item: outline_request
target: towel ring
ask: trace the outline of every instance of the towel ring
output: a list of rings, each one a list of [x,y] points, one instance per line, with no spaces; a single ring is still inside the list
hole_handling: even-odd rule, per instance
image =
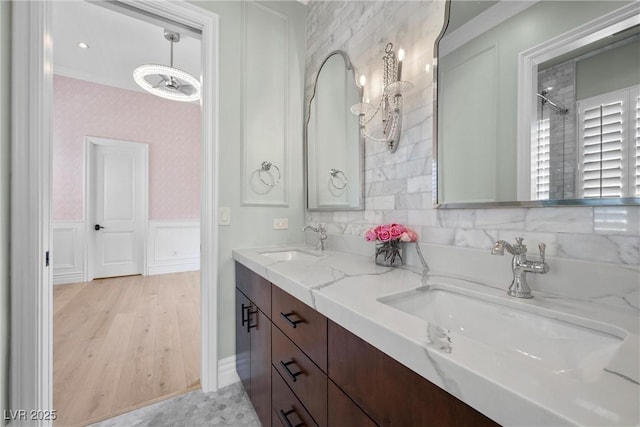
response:
[[[347,186],[348,182],[347,178],[344,172],[340,170],[333,168],[329,170],[329,172],[331,176],[329,180],[330,184],[336,189],[341,190],[345,188]],[[334,180],[337,176],[341,181],[341,185],[336,185],[336,183]],[[338,175],[342,175],[339,178]]]
[[[272,163],[268,161],[263,161],[259,170],[258,171],[258,176],[261,182],[266,185],[271,187],[275,186],[279,183],[281,179],[281,175],[279,167]],[[278,174],[277,179],[272,183],[265,181],[261,173],[270,171],[272,167],[275,168]]]

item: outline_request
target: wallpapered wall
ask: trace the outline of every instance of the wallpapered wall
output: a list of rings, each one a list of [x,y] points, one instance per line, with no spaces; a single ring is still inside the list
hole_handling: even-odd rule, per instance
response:
[[[367,228],[380,223],[397,222],[416,228],[422,242],[488,250],[496,239],[512,240],[516,236],[524,236],[532,248],[539,241],[547,243],[547,256],[598,261],[637,266],[640,258],[640,207],[581,207],[477,209],[434,209],[432,203],[432,110],[433,94],[431,70],[425,72],[425,65],[432,64],[433,44],[442,27],[445,3],[441,1],[400,1],[386,0],[361,2],[339,1],[314,1],[309,3],[307,19],[307,48],[305,88],[307,100],[312,89],[313,79],[324,57],[333,50],[342,49],[348,53],[358,73],[367,75],[366,97],[376,101],[380,93],[382,58],[385,45],[389,40],[406,51],[402,80],[411,80],[416,86],[405,98],[405,111],[401,143],[396,154],[387,153],[382,144],[367,142],[365,146],[365,210],[352,212],[307,212],[305,221],[309,225],[320,221],[327,224],[329,232],[335,234],[362,235]]]
[[[103,137],[149,144],[149,220],[182,220],[199,218],[200,140],[200,107],[196,104],[171,101],[143,93],[116,88],[56,75],[53,82],[53,219],[57,221],[83,220],[85,136]]]

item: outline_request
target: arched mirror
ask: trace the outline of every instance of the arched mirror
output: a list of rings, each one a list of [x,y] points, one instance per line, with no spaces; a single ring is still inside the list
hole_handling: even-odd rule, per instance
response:
[[[448,5],[448,26],[436,46],[437,82],[437,130],[436,134],[437,184],[437,204],[441,207],[533,206],[570,205],[638,205],[640,201],[640,12],[637,2],[596,0],[554,1],[547,0],[523,2],[449,0]]]
[[[364,209],[363,196],[363,142],[360,135],[358,117],[351,113],[350,106],[361,102],[362,90],[356,83],[354,70],[346,53],[339,51],[334,51],[327,56],[316,75],[313,92],[308,105],[305,133],[306,177],[307,208],[312,211],[321,210],[360,210]]]

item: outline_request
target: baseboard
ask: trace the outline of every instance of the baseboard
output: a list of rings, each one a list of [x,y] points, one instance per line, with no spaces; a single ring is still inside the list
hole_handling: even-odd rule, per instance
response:
[[[148,266],[148,275],[155,275],[191,271],[196,271],[200,270],[200,259],[191,259],[184,262],[175,263],[177,262],[163,264],[151,265]]]
[[[222,388],[240,381],[240,379],[237,374],[235,365],[236,359],[235,355],[222,359],[218,361],[218,388]]]
[[[53,285],[61,285],[66,284],[84,282],[84,277],[82,272],[75,272],[77,273],[61,274],[55,274],[54,272],[53,279]]]

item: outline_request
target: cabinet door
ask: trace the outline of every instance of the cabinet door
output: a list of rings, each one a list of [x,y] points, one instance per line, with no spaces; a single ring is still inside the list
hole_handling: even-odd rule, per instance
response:
[[[378,424],[387,426],[475,426],[497,426],[495,422],[390,357],[332,321],[328,321],[328,372],[331,379]]]
[[[271,322],[262,311],[253,306],[249,312],[250,332],[249,336],[250,340],[251,356],[250,360],[251,380],[251,390],[250,397],[259,419],[263,427],[267,427],[271,425]]]
[[[243,293],[236,289],[236,322],[235,326],[236,336],[236,370],[248,395],[251,395],[250,376],[250,337],[248,327],[247,313],[251,305],[249,300]]]
[[[328,382],[328,417],[329,426],[334,427],[351,427],[355,426],[362,427],[376,427],[377,425],[341,390],[330,380]]]

